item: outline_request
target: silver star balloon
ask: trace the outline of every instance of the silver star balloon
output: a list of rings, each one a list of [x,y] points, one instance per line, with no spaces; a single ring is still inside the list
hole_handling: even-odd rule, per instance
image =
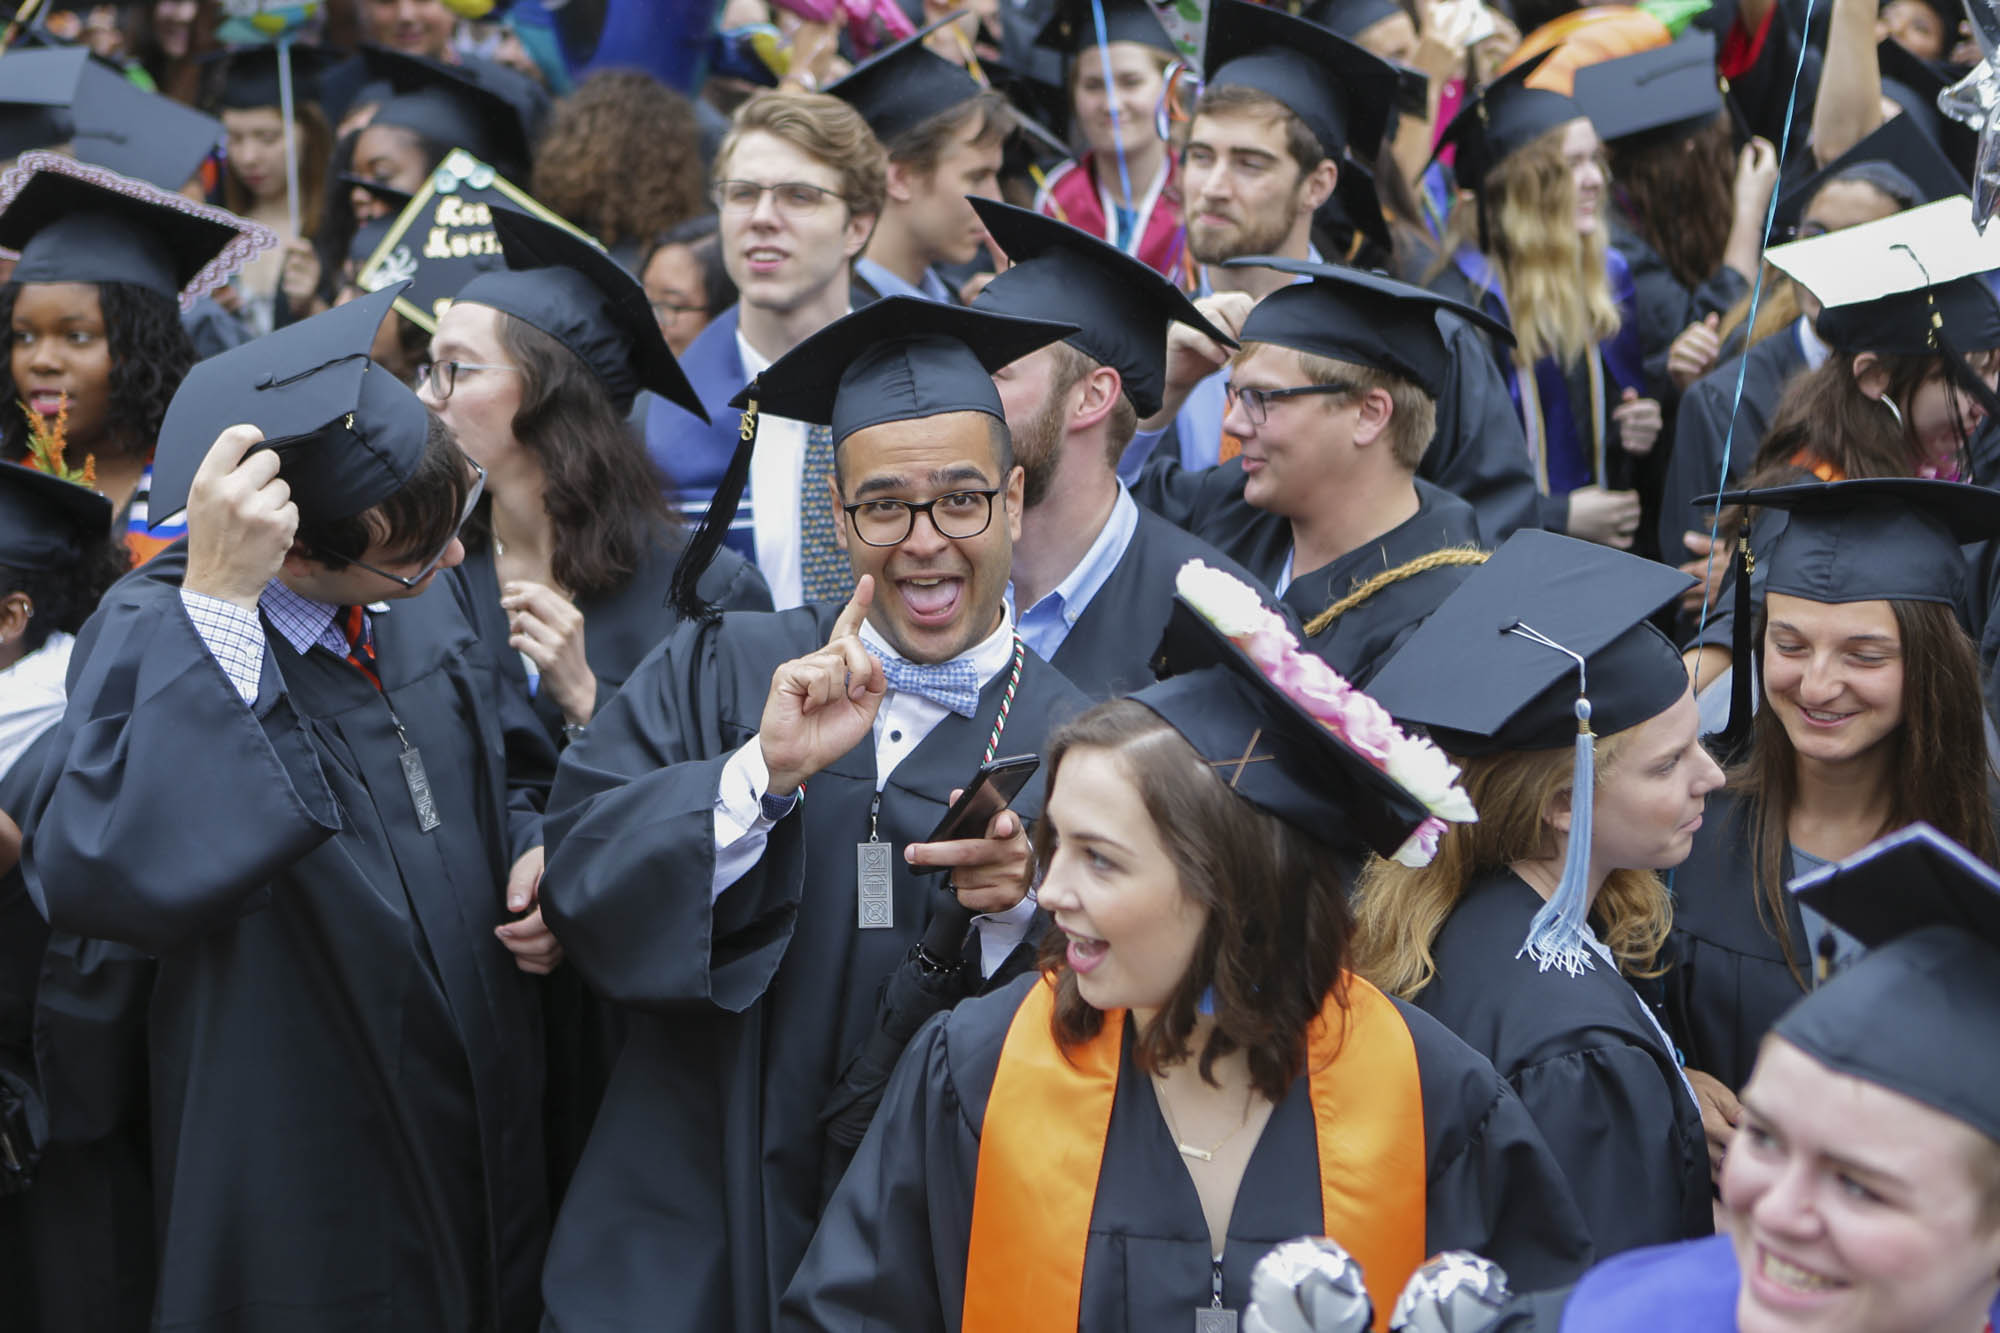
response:
[[[1446,1251],[1429,1259],[1414,1272],[1397,1302],[1388,1327],[1395,1333],[1477,1333],[1492,1326],[1510,1295],[1506,1274],[1497,1264],[1466,1251]]]
[[[1253,1271],[1251,1285],[1252,1303],[1244,1318],[1245,1333],[1363,1333],[1373,1321],[1373,1309],[1359,1264],[1335,1241],[1326,1237],[1305,1237],[1283,1243],[1265,1255]]]
[[[2000,200],[2000,65],[1996,65],[1996,52],[2000,50],[2000,0],[1963,0],[1972,32],[1983,56],[1980,61],[1963,79],[1937,95],[1941,113],[1972,128],[1979,136],[1973,187],[1973,220],[1983,234]]]

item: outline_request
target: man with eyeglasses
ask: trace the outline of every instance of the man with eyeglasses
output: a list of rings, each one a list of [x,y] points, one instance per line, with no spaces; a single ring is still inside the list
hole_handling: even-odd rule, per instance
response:
[[[882,52],[827,88],[828,93],[854,105],[887,151],[886,198],[879,222],[855,268],[857,303],[899,294],[955,303],[959,295],[938,268],[966,265],[978,255],[986,237],[982,224],[967,203],[968,196],[996,198],[1004,143],[1015,121],[1004,94],[981,85],[965,68],[929,48],[923,32]]]
[[[463,610],[435,575],[463,558],[458,532],[482,481],[440,420],[365,352],[401,283],[198,364],[171,403],[155,457],[154,513],[187,512],[188,535],[114,589],[77,639],[69,707],[37,786],[28,886],[56,930],[121,945],[157,960],[147,1019],[160,1266],[154,1318],[178,1326],[281,1330],[346,1323],[362,1308],[390,1328],[532,1330],[540,1316],[536,1280],[547,1232],[536,992],[498,937],[510,869],[539,860],[540,808],[555,758],[535,717],[500,690]]]
[[[1313,219],[1351,163],[1372,164],[1392,122],[1397,68],[1313,23],[1245,0],[1216,0],[1209,13],[1208,80],[1193,111],[1183,155],[1182,184],[1189,250],[1200,265],[1196,282],[1203,312],[1227,331],[1239,331],[1251,307],[1291,279],[1263,269],[1222,267],[1230,259],[1254,254],[1319,261],[1312,237]],[[1486,541],[1496,544],[1518,527],[1539,525],[1537,498],[1518,415],[1482,341],[1462,322],[1444,319],[1453,353],[1438,405],[1438,432],[1425,451],[1420,474],[1475,506]],[[1146,503],[1150,492],[1136,480],[1153,455],[1193,470],[1233,461],[1240,444],[1224,424],[1228,350],[1182,324],[1171,335],[1162,410],[1145,419],[1119,470]]]
[[[737,450],[740,416],[728,404],[744,383],[851,308],[850,263],[861,253],[883,207],[885,163],[881,147],[854,108],[828,95],[776,90],[757,94],[738,109],[715,160],[710,196],[717,207],[722,264],[739,291],[737,303],[714,318],[679,359],[711,419],[706,422],[668,401],[655,400],[645,420],[646,449],[670,481],[670,499],[691,523],[705,513]],[[808,513],[823,491],[831,444],[803,423],[765,413],[746,493],[727,534],[731,546],[757,563],[780,609],[825,596],[843,595],[850,586],[826,515]]]
[[[767,1329],[846,1157],[828,1147],[826,1123],[843,1071],[866,1048],[883,982],[920,948],[926,969],[963,995],[1030,965],[1029,847],[1023,821],[1039,806],[1036,788],[960,837],[927,841],[984,761],[1040,751],[1049,728],[1087,703],[1017,637],[1003,597],[1021,513],[1022,481],[991,372],[1074,328],[895,296],[833,323],[758,376],[739,399],[759,405],[744,449],[762,449],[762,412],[827,425],[839,452],[818,500],[834,517],[858,587],[851,597],[778,612],[710,616],[691,598],[709,544],[697,533],[675,579],[684,621],[569,748],[551,801],[543,912],[582,977],[630,1016],[627,1039],[556,1226],[544,1286],[551,1328]],[[707,522],[711,538],[726,526],[734,494],[724,487]]]

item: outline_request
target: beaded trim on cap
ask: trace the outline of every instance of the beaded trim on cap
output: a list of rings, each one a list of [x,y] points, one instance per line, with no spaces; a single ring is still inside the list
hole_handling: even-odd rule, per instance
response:
[[[259,254],[277,245],[277,235],[268,227],[215,206],[196,202],[148,183],[61,155],[41,150],[25,153],[0,179],[0,212],[6,209],[36,173],[45,171],[66,175],[127,196],[229,227],[239,234],[180,291],[179,307],[184,312],[190,309],[197,298],[218,289]],[[0,248],[0,256],[19,258],[14,253]]]

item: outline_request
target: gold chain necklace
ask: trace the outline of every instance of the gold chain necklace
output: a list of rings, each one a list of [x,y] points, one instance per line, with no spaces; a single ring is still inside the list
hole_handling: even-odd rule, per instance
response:
[[[1212,1162],[1216,1153],[1247,1126],[1251,1107],[1251,1094],[1246,1093],[1244,1109],[1237,1125],[1221,1138],[1205,1149],[1186,1142],[1182,1139],[1165,1091],[1165,1079],[1154,1077],[1156,1099],[1179,1153],[1185,1157],[1202,1162]]]

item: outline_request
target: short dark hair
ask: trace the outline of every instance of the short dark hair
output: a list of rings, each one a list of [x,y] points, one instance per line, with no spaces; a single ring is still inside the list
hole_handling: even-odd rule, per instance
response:
[[[982,413],[986,418],[989,443],[995,458],[1001,483],[1004,488],[1007,476],[1014,469],[1015,463],[1011,433],[1002,417]],[[837,484],[841,483],[838,467],[840,447],[846,441],[842,440],[836,442],[836,466],[835,479]]]
[[[673,245],[686,246],[697,263],[703,283],[703,299],[708,317],[712,319],[737,301],[738,291],[724,263],[718,232],[719,218],[713,212],[688,219],[655,236],[636,272],[643,273],[659,250]]]
[[[1284,129],[1287,150],[1296,163],[1301,177],[1314,170],[1328,156],[1318,138],[1302,119],[1281,101],[1267,93],[1240,84],[1226,84],[1203,91],[1192,116],[1196,120],[1206,115],[1247,115],[1281,123]]]
[[[1015,113],[1003,93],[993,89],[984,89],[973,97],[937,113],[893,137],[885,143],[889,159],[927,177],[935,171],[947,148],[968,126],[976,122],[979,127],[973,136],[973,142],[986,145],[1005,138],[1014,129]]]
[[[31,569],[0,565],[0,600],[17,592],[25,594],[33,610],[20,641],[23,655],[38,651],[53,633],[77,634],[104,594],[130,567],[131,554],[120,533],[115,532],[85,546],[77,560]]]
[[[1078,748],[1113,754],[1135,787],[1179,876],[1181,890],[1209,911],[1190,966],[1156,1016],[1135,1036],[1135,1060],[1151,1073],[1198,1055],[1201,1075],[1210,1081],[1215,1060],[1237,1049],[1245,1051],[1255,1089],[1277,1102],[1305,1068],[1309,1027],[1319,1017],[1328,994],[1343,986],[1353,924],[1344,874],[1326,845],[1239,798],[1183,737],[1145,705],[1125,698],[1101,703],[1056,732],[1049,743],[1048,791],[1053,792],[1065,757]],[[1061,931],[1049,931],[1041,947],[1039,966],[1057,980],[1053,1035],[1066,1051],[1099,1033],[1104,1015],[1083,999],[1065,960],[1066,941]],[[1215,1024],[1199,1053],[1187,1047],[1203,997],[1212,990]],[[1057,832],[1045,817],[1034,832],[1039,866],[1046,873]]]
[[[428,412],[428,429],[423,453],[406,483],[384,501],[358,514],[331,520],[300,521],[295,538],[309,557],[335,572],[379,543],[389,548],[385,560],[392,563],[428,558],[443,550],[455,534],[471,485],[467,460],[449,428],[435,412]]]

